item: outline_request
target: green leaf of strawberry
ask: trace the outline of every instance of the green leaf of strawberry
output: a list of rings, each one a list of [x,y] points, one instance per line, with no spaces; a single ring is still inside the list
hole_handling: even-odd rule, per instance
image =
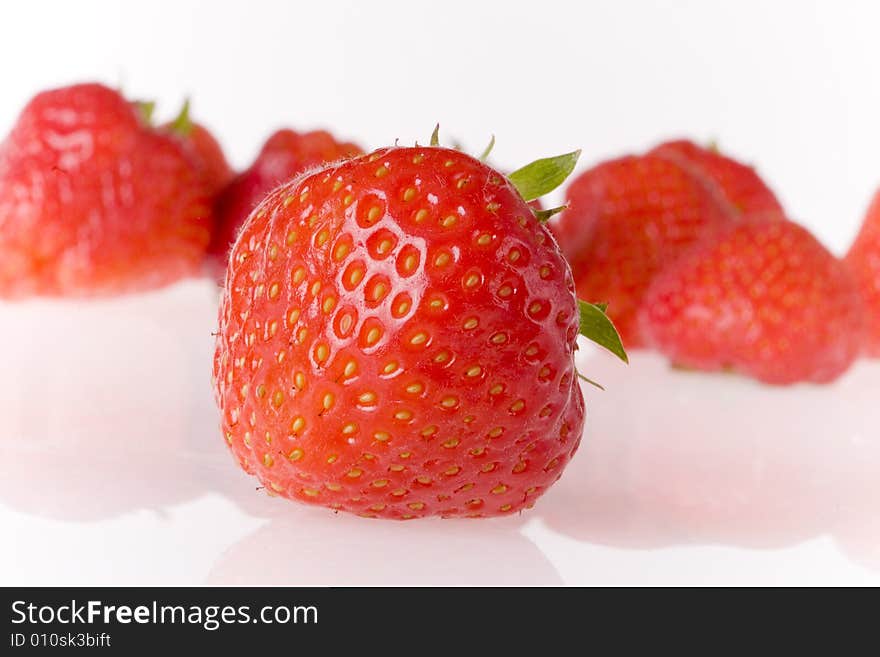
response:
[[[530,201],[540,197],[552,191],[562,184],[574,169],[582,151],[578,150],[558,156],[539,159],[515,171],[508,176],[524,200]]]
[[[492,135],[488,144],[482,153],[479,158],[480,161],[485,163],[488,159],[495,145],[495,137],[496,136]]]
[[[553,208],[545,210],[534,210],[533,213],[536,219],[541,223],[545,223],[553,216],[560,213],[565,210],[568,206],[563,205]]]
[[[175,119],[171,122],[170,127],[171,131],[178,136],[185,137],[189,136],[193,129],[193,124],[190,115],[190,102],[188,98],[184,100],[184,102],[180,111]]]
[[[576,372],[579,379],[605,392],[604,386],[580,373],[581,372]]]
[[[615,326],[606,314],[607,304],[594,304],[579,300],[580,326],[579,330],[580,334],[606,349],[628,364],[628,357]]]
[[[133,104],[137,110],[143,122],[147,125],[151,125],[156,105],[155,101],[133,101]]]

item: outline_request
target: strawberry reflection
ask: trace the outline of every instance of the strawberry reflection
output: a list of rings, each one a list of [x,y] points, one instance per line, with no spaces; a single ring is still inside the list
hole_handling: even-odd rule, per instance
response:
[[[606,385],[607,391],[587,390],[587,429],[581,449],[562,479],[536,510],[553,529],[584,541],[630,548],[650,548],[683,544],[722,544],[755,548],[778,548],[830,534],[851,558],[866,565],[880,567],[880,362],[862,361],[834,385],[774,388],[733,376],[713,376],[671,370],[660,357],[638,352],[627,369],[600,354],[582,358],[579,369]]]
[[[428,519],[410,522],[395,522],[362,518],[344,513],[334,514],[322,509],[288,504],[288,513],[271,521],[227,551],[214,566],[207,581],[212,584],[271,585],[387,586],[401,585],[450,586],[537,586],[562,584],[561,577],[540,550],[519,532],[519,518],[487,519]]]
[[[113,300],[84,303],[43,301],[0,305],[0,323],[4,344],[0,352],[0,409],[4,429],[0,435],[0,504],[28,513],[69,521],[97,520],[140,509],[160,510],[196,497],[206,489],[197,471],[225,458],[221,443],[216,454],[212,453],[216,440],[216,415],[210,393],[209,370],[215,303],[210,285],[190,282],[162,292]]]

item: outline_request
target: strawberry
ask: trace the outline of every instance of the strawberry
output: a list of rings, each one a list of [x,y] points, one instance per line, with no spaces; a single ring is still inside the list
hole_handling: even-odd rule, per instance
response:
[[[320,131],[298,133],[288,129],[283,129],[276,132],[266,141],[254,163],[246,170],[238,175],[222,190],[215,204],[216,222],[215,235],[208,250],[214,265],[225,269],[228,250],[245,220],[253,209],[273,188],[305,170],[363,153],[359,147],[351,143],[337,141],[328,132]]]
[[[643,156],[629,156],[603,163],[586,172],[572,182],[567,195],[569,209],[562,214],[555,227],[573,270],[579,295],[609,301],[611,314],[628,347],[644,346],[636,318],[643,294],[657,273],[690,246],[707,235],[746,216],[775,220],[782,219],[782,209],[775,197],[752,169],[714,151],[683,140],[664,143]]]
[[[859,294],[852,276],[842,262],[832,256],[809,232],[795,223],[754,220],[733,227],[695,247],[657,276],[646,295],[640,321],[647,341],[677,364],[708,371],[731,369],[768,383],[787,384],[803,381],[826,383],[843,374],[858,354],[863,336],[863,315]]]
[[[861,229],[847,256],[845,261],[854,273],[860,287],[864,301],[868,327],[866,345],[867,354],[880,358],[880,190],[877,191],[869,208]]]
[[[270,492],[295,500],[371,516],[398,519],[432,516],[492,516],[527,509],[558,478],[579,444],[585,411],[572,359],[579,325],[595,339],[614,330],[597,307],[577,304],[570,270],[545,226],[536,219],[526,202],[557,185],[572,166],[577,153],[536,162],[506,178],[480,161],[455,150],[432,146],[387,148],[302,175],[275,189],[252,213],[233,246],[222,296],[214,369],[215,390],[226,440],[243,469],[258,476]]]
[[[775,195],[752,167],[743,164],[720,153],[714,145],[707,148],[701,147],[688,140],[677,140],[663,143],[649,153],[677,162],[709,184],[716,185],[721,194],[734,209],[740,213],[750,215],[765,214],[781,218],[785,212]]]
[[[96,84],[82,84],[40,93],[28,103],[0,150],[0,296],[9,298],[36,295],[61,296],[109,295],[158,287],[198,271],[210,236],[210,199],[197,171],[175,139],[151,128],[143,121],[137,108],[112,89]]]
[[[171,122],[163,125],[162,129],[176,136],[181,142],[186,153],[201,171],[206,185],[212,195],[216,194],[230,182],[234,175],[233,171],[227,161],[220,144],[210,131],[202,125],[192,121],[189,114],[191,104],[186,100],[178,116]]]
[[[675,161],[654,155],[624,157],[603,163],[583,173],[571,183],[567,191],[568,209],[561,214],[555,228],[563,249],[571,264],[579,296],[610,302],[609,312],[627,347],[643,346],[636,318],[644,293],[653,278],[661,268],[704,235],[733,220],[733,214],[720,199],[719,194]]]

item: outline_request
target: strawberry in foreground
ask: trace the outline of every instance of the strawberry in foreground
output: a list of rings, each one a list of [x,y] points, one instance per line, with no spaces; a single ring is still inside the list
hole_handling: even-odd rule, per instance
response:
[[[880,357],[880,190],[875,195],[867,213],[860,232],[846,257],[845,261],[856,277],[864,300],[868,327],[866,338],[866,352],[871,356]]]
[[[644,346],[636,318],[644,294],[656,274],[697,241],[746,216],[760,215],[769,221],[781,218],[782,211],[772,193],[751,169],[719,154],[686,141],[664,143],[646,155],[625,157],[605,162],[582,174],[572,182],[567,191],[568,209],[560,215],[554,229],[571,264],[579,296],[609,301],[611,316],[628,347]]]
[[[213,376],[226,441],[243,468],[261,479],[269,491],[296,500],[370,516],[403,519],[431,516],[492,516],[527,509],[560,475],[580,442],[585,410],[573,359],[578,328],[625,358],[615,330],[599,307],[576,301],[570,271],[550,234],[526,202],[556,187],[572,169],[578,153],[538,161],[506,177],[478,160],[454,150],[431,146],[387,148],[298,177],[273,191],[253,212],[233,247],[221,307]]]
[[[792,222],[751,221],[731,228],[716,238],[696,246],[656,278],[647,294],[641,316],[642,330],[651,344],[678,365],[712,371],[729,369],[774,385],[801,382],[825,383],[834,380],[848,368],[860,352],[863,336],[862,306],[854,280],[844,264],[827,251],[807,230]]]
[[[204,181],[209,191],[212,195],[216,194],[229,183],[234,176],[234,172],[228,163],[219,142],[207,128],[200,124],[193,122],[190,116],[190,104],[187,99],[176,119],[162,126],[161,130],[166,131],[179,139],[185,151],[201,172]]]
[[[219,269],[224,270],[229,249],[246,219],[259,202],[275,187],[306,170],[338,160],[361,154],[362,150],[352,143],[338,142],[330,133],[323,131],[300,133],[282,128],[269,137],[252,165],[233,179],[221,192],[215,204],[216,226],[213,240],[209,248],[210,264]]]
[[[0,297],[110,295],[158,287],[198,272],[211,235],[210,198],[199,172],[176,139],[152,128],[144,121],[138,108],[113,90],[98,84],[82,84],[40,93],[28,103],[0,150]]]

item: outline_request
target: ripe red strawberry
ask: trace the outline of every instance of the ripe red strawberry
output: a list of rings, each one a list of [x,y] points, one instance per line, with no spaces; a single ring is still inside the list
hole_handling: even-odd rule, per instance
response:
[[[523,174],[542,160],[512,175],[523,197],[507,178],[474,158],[443,147],[386,148],[300,176],[275,190],[255,209],[232,248],[222,299],[214,373],[224,436],[243,469],[258,476],[270,491],[292,499],[371,516],[400,519],[428,516],[494,516],[528,508],[559,476],[580,442],[584,408],[572,358],[580,320],[570,271],[548,230],[536,220],[526,202],[539,194]]]
[[[83,84],[40,93],[27,104],[0,151],[0,296],[9,298],[33,295],[70,296],[109,295],[158,287],[198,271],[210,236],[210,202],[200,176],[176,140],[147,126],[136,107],[115,91],[97,84]]]
[[[583,173],[572,182],[567,191],[568,209],[562,213],[555,227],[561,245],[571,264],[579,296],[609,303],[609,313],[628,347],[643,346],[636,319],[644,292],[658,271],[701,237],[733,220],[733,212],[725,205],[716,191],[675,161],[654,155],[624,157],[603,163]]]
[[[676,140],[663,143],[649,153],[670,159],[677,162],[708,183],[716,185],[721,194],[735,210],[743,214],[752,215],[765,214],[782,218],[784,211],[775,195],[764,182],[753,168],[723,155],[715,147],[705,148],[701,147],[688,140]]]
[[[178,116],[171,122],[163,125],[162,129],[176,136],[181,142],[186,153],[195,163],[201,172],[206,185],[212,195],[217,193],[230,182],[235,174],[227,161],[220,144],[210,131],[201,124],[193,122],[189,115],[190,106],[187,100]]]
[[[774,195],[752,169],[714,151],[680,139],[662,144],[643,156],[630,156],[600,164],[573,181],[568,191],[569,209],[560,216],[556,230],[573,270],[579,295],[608,302],[611,315],[629,348],[643,345],[636,318],[643,294],[657,273],[694,243],[718,229],[747,216],[771,221],[783,219],[783,211]]]
[[[850,272],[805,229],[791,222],[748,221],[694,247],[657,277],[645,297],[640,323],[649,343],[678,364],[707,371],[731,369],[771,384],[788,384],[801,381],[824,383],[835,379],[848,368],[858,354],[863,336],[863,314],[858,292]]]
[[[880,358],[880,190],[877,191],[869,208],[861,229],[846,258],[846,263],[854,273],[862,293],[866,311],[867,332],[866,349],[867,353]]]
[[[215,204],[216,228],[209,252],[218,266],[225,268],[228,251],[245,220],[254,208],[273,188],[306,170],[337,160],[361,154],[362,150],[354,144],[336,141],[332,135],[324,131],[298,133],[288,129],[281,129],[269,137],[252,166],[233,179],[221,193]]]

